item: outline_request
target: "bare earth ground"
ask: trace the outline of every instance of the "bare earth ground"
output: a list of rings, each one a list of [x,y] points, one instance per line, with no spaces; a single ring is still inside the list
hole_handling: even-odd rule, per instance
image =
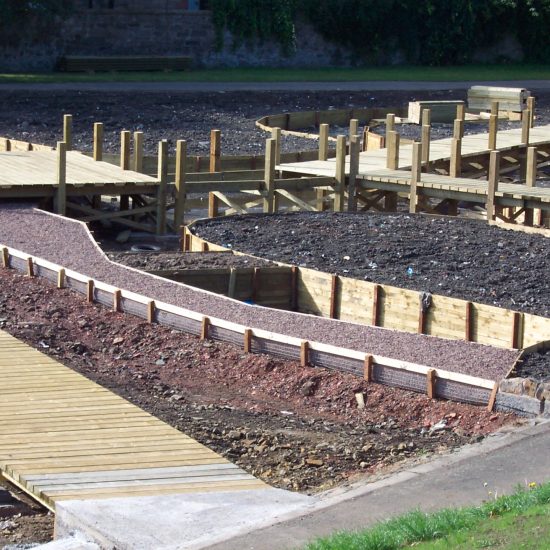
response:
[[[244,356],[239,350],[216,343],[201,343],[193,338],[87,305],[67,291],[57,291],[39,280],[30,280],[10,272],[0,271],[0,327],[87,375],[176,426],[275,486],[310,492],[321,490],[364,474],[377,474],[428,454],[445,452],[516,420],[469,406],[438,401],[430,403],[424,396],[377,386],[367,388],[356,378],[317,369],[300,369],[297,365],[261,356]],[[264,115],[286,111],[373,106],[398,106],[415,99],[463,99],[463,92],[302,92],[208,93],[158,93],[0,92],[4,108],[0,122],[0,136],[53,145],[61,139],[62,113],[74,114],[74,148],[90,151],[93,121],[106,123],[106,152],[118,152],[121,129],[144,131],[146,154],[155,154],[158,140],[167,138],[173,148],[177,139],[187,139],[190,154],[207,154],[209,147],[209,132],[213,127],[223,130],[222,154],[262,153],[266,134],[254,128],[253,121]],[[0,544],[44,541],[52,534],[52,516],[16,506],[0,520]],[[283,150],[316,149],[316,142],[295,138],[283,139]],[[539,124],[550,121],[550,93],[539,94]],[[367,407],[362,411],[357,409],[354,393],[366,389]],[[447,422],[444,430],[430,431],[443,418]],[[448,128],[433,129],[448,136]],[[403,128],[404,135],[415,130]]]

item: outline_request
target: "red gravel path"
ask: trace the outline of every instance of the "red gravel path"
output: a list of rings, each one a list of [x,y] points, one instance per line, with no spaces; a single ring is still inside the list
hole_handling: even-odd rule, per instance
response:
[[[296,313],[252,306],[168,280],[162,280],[135,270],[110,262],[90,237],[84,224],[36,210],[24,205],[4,205],[0,212],[0,243],[81,273],[89,277],[154,299],[186,308],[211,317],[221,318],[253,328],[259,328],[308,340],[315,341],[465,374],[496,380],[503,378],[517,358],[517,352],[466,342],[405,333],[381,328],[369,327]]]

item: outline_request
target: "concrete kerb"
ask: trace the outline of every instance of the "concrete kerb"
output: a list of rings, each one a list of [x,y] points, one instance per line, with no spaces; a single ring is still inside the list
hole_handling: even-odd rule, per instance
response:
[[[454,453],[411,466],[397,473],[388,475],[374,482],[362,481],[312,497],[275,489],[220,493],[182,494],[160,497],[139,497],[128,499],[112,499],[85,501],[67,501],[59,503],[56,518],[56,536],[71,536],[76,530],[104,548],[116,548],[120,550],[141,547],[155,549],[188,549],[211,548],[219,550],[238,548],[284,548],[274,540],[275,546],[269,546],[271,539],[262,534],[267,530],[287,531],[287,525],[304,521],[360,501],[376,506],[377,491],[392,490],[404,495],[407,487],[429,483],[434,476],[455,472],[469,463],[488,468],[486,475],[467,482],[478,484],[483,491],[483,481],[491,480],[490,464],[485,465],[491,457],[517,444],[528,444],[539,436],[550,433],[550,421],[538,419],[529,422],[529,426],[492,435],[480,443],[468,445]],[[529,471],[504,473],[515,484],[534,480],[528,477],[524,480],[517,475],[529,475]],[[448,505],[445,500],[439,501],[438,494],[433,494],[434,509]],[[247,546],[243,541],[267,539],[266,544]],[[336,530],[347,527],[336,522],[330,528]],[[313,538],[320,533],[307,532],[308,538]],[[550,478],[550,470],[544,466],[546,478]],[[457,479],[456,483],[461,486],[464,480]],[[371,517],[366,513],[365,522]]]

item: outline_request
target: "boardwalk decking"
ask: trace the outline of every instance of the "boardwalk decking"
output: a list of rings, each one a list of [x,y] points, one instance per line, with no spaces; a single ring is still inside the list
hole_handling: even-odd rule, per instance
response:
[[[53,510],[56,502],[63,500],[170,494],[177,493],[261,489],[267,486],[206,447],[132,404],[4,332],[0,332],[0,473]]]
[[[399,170],[387,169],[387,150],[383,149],[364,152],[360,154],[358,178],[363,188],[408,192],[411,178],[410,167],[412,163],[412,145],[402,145],[399,150]],[[426,196],[454,198],[474,202],[485,203],[487,194],[487,182],[479,179],[455,178],[435,173],[421,175],[421,181],[418,186]],[[499,204],[507,206],[523,206],[550,210],[550,188],[535,187],[499,182],[496,197],[500,198]],[[334,176],[336,171],[336,158],[325,161],[311,161],[295,163],[283,163],[276,167],[283,172],[323,176]],[[488,133],[463,136],[461,148],[463,159],[488,154]],[[506,152],[522,146],[522,136],[521,129],[514,129],[499,132],[497,136],[497,148],[506,157]],[[430,162],[450,160],[452,138],[432,141],[430,145]],[[529,146],[542,147],[550,146],[550,126],[542,126],[530,129]],[[346,173],[349,174],[349,156],[346,160]],[[549,153],[544,153],[546,159],[550,157]]]
[[[39,150],[41,151],[18,151],[0,152],[0,197],[45,197],[54,195],[57,184],[57,172],[58,168],[57,153],[53,151]],[[133,187],[136,193],[145,193],[156,189],[158,182],[155,178],[136,172],[122,169],[112,164],[95,160],[79,152],[69,151],[67,155],[67,170],[66,179],[67,191],[69,195],[76,194],[89,193],[90,189],[102,193],[107,193],[109,188],[119,190],[126,187]]]

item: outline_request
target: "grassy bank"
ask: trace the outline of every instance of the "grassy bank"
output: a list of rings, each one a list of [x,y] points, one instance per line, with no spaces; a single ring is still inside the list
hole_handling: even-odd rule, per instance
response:
[[[467,81],[490,80],[543,80],[550,79],[550,65],[482,65],[447,67],[424,67],[420,66],[400,67],[346,68],[295,69],[273,68],[250,68],[195,70],[180,72],[65,73],[7,74],[0,74],[0,83],[52,83],[75,82],[285,82],[334,81],[338,82],[365,81]]]
[[[508,549],[525,548],[535,549],[550,548],[550,482],[543,485],[520,490],[511,495],[493,499],[480,506],[454,509],[446,509],[430,514],[415,511],[379,524],[372,528],[359,532],[345,532],[315,541],[307,546],[305,550],[394,550],[411,547],[415,549],[428,550],[488,548]]]

